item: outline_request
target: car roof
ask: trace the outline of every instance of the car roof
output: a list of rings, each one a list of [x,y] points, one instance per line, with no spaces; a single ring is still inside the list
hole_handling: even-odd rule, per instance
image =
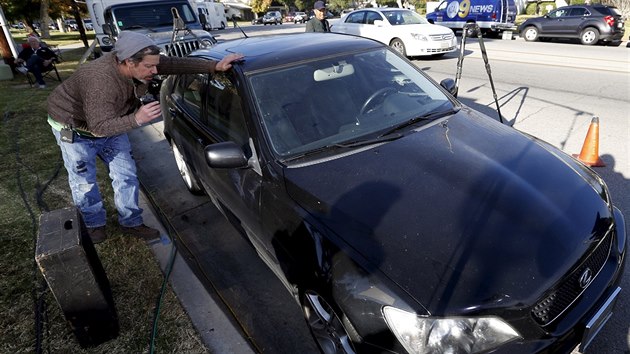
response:
[[[370,39],[337,33],[319,33],[312,32],[306,33],[257,36],[231,40],[219,43],[209,48],[197,50],[189,55],[193,57],[202,57],[212,59],[219,59],[231,53],[242,53],[246,59],[240,64],[244,71],[252,71],[285,64],[321,57],[332,56],[346,52],[360,51],[369,49],[387,47],[383,44]]]

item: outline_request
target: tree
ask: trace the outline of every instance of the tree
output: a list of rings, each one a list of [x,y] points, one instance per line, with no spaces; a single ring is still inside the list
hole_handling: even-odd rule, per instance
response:
[[[253,0],[250,4],[251,8],[252,6],[252,11],[256,13],[261,13],[266,12],[269,7],[271,4],[272,0]]]
[[[49,0],[43,0],[41,1],[40,12],[40,25],[41,37],[44,38],[50,38],[49,30],[48,25],[51,21],[49,15]]]
[[[623,17],[627,20],[629,20],[630,18],[630,1],[628,0],[602,0],[602,3],[608,5],[616,7],[621,13]]]

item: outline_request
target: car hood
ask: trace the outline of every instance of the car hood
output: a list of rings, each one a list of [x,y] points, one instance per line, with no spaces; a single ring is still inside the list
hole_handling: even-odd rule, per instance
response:
[[[397,140],[337,158],[329,158],[284,170],[288,194],[327,228],[370,263],[370,268],[376,267],[433,313],[461,313],[482,306],[522,305],[534,302],[583,255],[595,233],[612,223],[611,208],[604,200],[606,193],[598,178],[588,169],[546,144],[486,117],[481,117],[464,109],[449,118],[434,122]]]
[[[393,29],[399,30],[403,30],[406,32],[423,33],[421,34],[434,35],[440,34],[442,35],[449,34],[453,33],[451,29],[447,27],[441,25],[431,24],[414,24],[404,25],[400,25],[392,26]]]

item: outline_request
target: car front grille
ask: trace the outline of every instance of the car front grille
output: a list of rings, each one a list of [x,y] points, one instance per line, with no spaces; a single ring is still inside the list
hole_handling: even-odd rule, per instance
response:
[[[449,52],[455,49],[455,47],[449,47],[447,48],[432,48],[426,49],[426,52],[429,53],[440,53]]]
[[[450,40],[452,39],[454,35],[452,34],[446,34],[442,35],[431,35],[429,36],[432,41],[439,41],[446,40]]]
[[[170,43],[165,46],[166,52],[167,55],[172,56],[184,57],[191,52],[201,47],[200,43],[196,40],[191,40],[189,41],[176,41],[171,45]]]
[[[535,305],[531,312],[533,317],[538,324],[542,326],[547,326],[557,319],[589,286],[582,284],[584,275],[590,270],[592,276],[590,283],[599,274],[610,254],[613,239],[612,234],[612,230],[608,232],[588,258],[562,281],[554,290]]]

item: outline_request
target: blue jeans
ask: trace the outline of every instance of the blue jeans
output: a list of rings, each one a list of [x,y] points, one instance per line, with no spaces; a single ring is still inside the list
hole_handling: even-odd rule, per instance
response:
[[[60,132],[53,128],[53,133],[61,150],[65,167],[68,173],[68,180],[74,202],[82,214],[85,223],[88,228],[100,227],[106,225],[106,213],[97,183],[96,158],[99,157],[108,167],[114,193],[115,205],[119,215],[119,224],[124,227],[134,227],[142,224],[142,209],[138,206],[139,184],[136,173],[136,165],[131,152],[131,146],[127,134],[122,134],[109,137],[97,138],[87,138],[74,133],[74,143],[67,143],[60,140]]]
[[[43,59],[39,58],[38,54],[34,54],[27,60],[26,65],[27,69],[33,74],[38,84],[43,85],[45,85],[45,80],[44,82],[42,74],[43,66]]]

